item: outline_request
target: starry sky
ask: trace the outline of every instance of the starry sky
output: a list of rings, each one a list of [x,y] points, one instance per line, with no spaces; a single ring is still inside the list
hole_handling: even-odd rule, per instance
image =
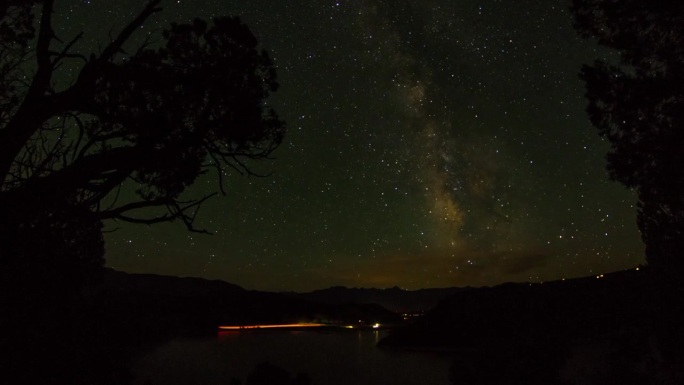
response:
[[[288,133],[273,161],[250,164],[255,171],[272,174],[264,178],[230,175],[225,196],[210,200],[202,207],[196,224],[214,235],[190,234],[180,222],[147,227],[113,222],[106,223],[107,266],[130,272],[191,276],[226,280],[249,289],[306,291],[331,286],[417,288],[491,285],[511,281],[541,281],[582,276],[634,267],[644,261],[642,245],[635,221],[635,194],[608,180],[604,167],[608,144],[600,139],[585,114],[584,86],[577,76],[582,64],[616,55],[576,36],[566,0],[248,0],[166,0],[163,12],[152,17],[135,37],[157,36],[172,21],[187,22],[194,18],[239,14],[274,60],[281,87],[268,101],[287,123]],[[84,30],[83,52],[102,45],[144,6],[139,0],[58,1],[54,22],[64,41]],[[193,198],[219,190],[214,177],[206,176],[187,192]]]

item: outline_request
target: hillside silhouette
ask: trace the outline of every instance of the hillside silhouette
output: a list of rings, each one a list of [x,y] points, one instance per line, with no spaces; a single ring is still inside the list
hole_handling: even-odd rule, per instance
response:
[[[129,369],[133,359],[147,349],[177,338],[216,337],[219,325],[239,325],[311,322],[356,323],[361,320],[368,324],[401,322],[398,315],[374,304],[330,304],[290,297],[282,294],[247,290],[224,281],[142,274],[130,274],[105,268],[100,280],[83,291],[82,295],[72,301],[64,300],[52,306],[24,307],[32,310],[3,319],[3,327],[13,332],[2,335],[2,343],[9,354],[0,367],[5,378],[17,379],[15,383],[42,384],[80,383],[121,384],[130,382]],[[39,371],[33,369],[38,361],[41,367]]]
[[[669,304],[660,298],[659,283],[653,281],[658,277],[642,268],[588,277],[541,283],[510,283],[466,291],[452,295],[415,322],[393,332],[379,343],[381,347],[451,352],[456,357],[452,372],[453,384],[543,384],[552,383],[603,384],[676,384],[684,373],[678,363],[684,358],[678,355],[677,336],[664,332],[673,329],[667,325],[682,320],[680,315],[673,314]]]
[[[295,298],[299,298],[332,304],[357,303],[355,304],[370,303],[377,304],[387,309],[397,313],[404,313],[415,312],[420,313],[429,310],[438,304],[441,300],[459,292],[472,289],[468,287],[435,288],[412,290],[407,290],[397,287],[383,289],[373,288],[351,288],[340,286],[336,286],[324,289],[303,293],[288,292],[282,293]]]

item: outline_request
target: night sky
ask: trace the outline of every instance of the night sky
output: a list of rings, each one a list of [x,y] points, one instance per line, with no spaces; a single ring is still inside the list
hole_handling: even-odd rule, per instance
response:
[[[603,166],[608,144],[600,139],[585,114],[584,86],[577,76],[582,64],[611,54],[576,35],[566,0],[338,0],[285,1],[281,0],[176,0],[162,2],[165,11],[152,17],[136,37],[155,36],[172,21],[187,22],[196,17],[240,15],[275,61],[281,87],[269,100],[289,127],[286,139],[272,161],[250,164],[255,171],[272,175],[262,178],[230,175],[227,196],[212,199],[202,207],[196,226],[212,231],[214,235],[190,234],[182,223],[146,226],[107,222],[106,246],[108,266],[126,271],[222,279],[254,290],[309,290],[331,286],[416,288],[496,284],[511,281],[541,281],[590,275],[633,267],[643,262],[643,246],[635,223],[635,194],[608,180]],[[145,5],[140,1],[58,1],[54,22],[65,42],[82,29],[87,34],[80,47],[85,52],[104,44]],[[209,174],[187,192],[191,198],[218,191],[215,177]]]

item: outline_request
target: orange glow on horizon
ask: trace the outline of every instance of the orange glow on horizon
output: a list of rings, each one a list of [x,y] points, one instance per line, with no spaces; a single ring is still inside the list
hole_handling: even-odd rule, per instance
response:
[[[284,328],[298,328],[317,327],[330,326],[326,324],[316,323],[297,323],[295,324],[267,324],[255,325],[219,326],[219,330],[234,330],[257,329],[261,329]]]

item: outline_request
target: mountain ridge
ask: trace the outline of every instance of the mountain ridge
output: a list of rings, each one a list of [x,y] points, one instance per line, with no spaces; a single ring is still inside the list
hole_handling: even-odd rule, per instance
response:
[[[473,289],[468,287],[433,288],[413,290],[407,290],[395,287],[383,289],[373,288],[365,288],[334,286],[329,288],[316,290],[309,292],[283,292],[283,294],[293,297],[340,305],[346,303],[375,303],[391,311],[398,313],[423,312],[432,308],[445,298],[456,293]]]

